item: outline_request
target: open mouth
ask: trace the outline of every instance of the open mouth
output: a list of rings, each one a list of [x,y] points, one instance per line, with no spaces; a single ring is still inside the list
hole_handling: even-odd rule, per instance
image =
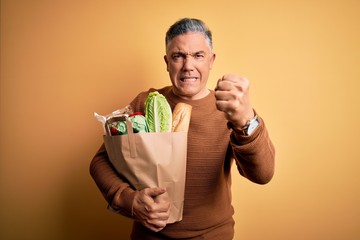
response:
[[[183,82],[194,82],[199,78],[197,77],[183,77],[179,79]]]

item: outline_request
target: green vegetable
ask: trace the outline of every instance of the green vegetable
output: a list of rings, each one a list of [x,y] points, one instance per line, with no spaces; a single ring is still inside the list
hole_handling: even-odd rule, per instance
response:
[[[148,124],[147,123],[146,118],[142,115],[134,115],[130,117],[129,116],[129,120],[132,122],[133,132],[136,133],[140,133],[149,132]]]
[[[149,128],[150,132],[169,132],[171,131],[172,123],[172,112],[169,104],[164,96],[156,91],[149,93],[149,94],[145,102],[145,115]]]

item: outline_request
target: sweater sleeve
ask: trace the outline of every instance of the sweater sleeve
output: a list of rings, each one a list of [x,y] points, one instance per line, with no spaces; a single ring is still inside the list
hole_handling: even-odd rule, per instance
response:
[[[259,117],[260,124],[253,134],[249,136],[245,136],[239,133],[232,131],[230,138],[230,142],[236,162],[239,173],[251,181],[260,184],[265,184],[269,182],[272,178],[274,173],[275,155],[275,150],[274,146],[269,137],[264,121]]]
[[[125,216],[130,217],[132,216],[132,205],[135,193],[128,183],[122,180],[113,167],[109,160],[104,144],[102,144],[100,148],[95,155],[90,164],[90,173],[96,184],[99,189],[109,205],[108,208]]]

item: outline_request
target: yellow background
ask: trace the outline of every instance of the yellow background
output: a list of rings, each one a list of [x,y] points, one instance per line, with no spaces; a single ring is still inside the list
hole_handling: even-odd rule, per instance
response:
[[[3,0],[1,4],[1,83],[0,216],[0,239],[127,239],[131,221],[106,210],[106,204],[88,173],[89,162],[101,143],[101,126],[93,117],[93,111],[104,114],[126,105],[139,91],[170,84],[163,59],[165,30],[175,21],[182,17],[202,18],[212,28],[217,58],[208,83],[208,88],[214,88],[217,79],[226,73],[237,73],[251,79],[251,101],[258,112],[265,120],[277,151],[275,178],[267,185],[261,187],[233,174],[233,202],[236,212],[235,239],[258,240],[315,240],[360,239],[360,127],[360,0],[322,0],[196,1],[151,1]]]

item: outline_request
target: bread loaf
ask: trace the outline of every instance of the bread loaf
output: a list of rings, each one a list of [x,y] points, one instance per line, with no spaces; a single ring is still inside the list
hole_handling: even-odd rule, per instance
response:
[[[187,132],[189,128],[190,120],[191,116],[192,106],[188,104],[184,103],[178,103],[175,107],[172,114],[172,132],[179,132],[183,131]]]

